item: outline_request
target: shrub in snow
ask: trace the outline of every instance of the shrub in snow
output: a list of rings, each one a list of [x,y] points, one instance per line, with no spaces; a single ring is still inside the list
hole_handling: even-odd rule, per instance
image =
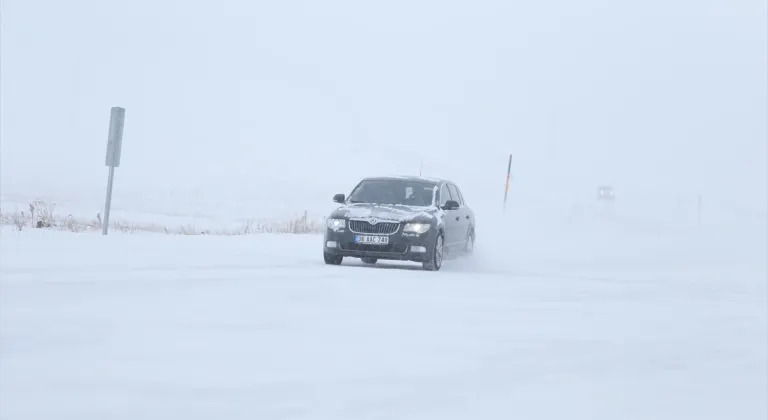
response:
[[[13,214],[11,217],[11,221],[14,226],[20,231],[24,230],[23,229],[26,225],[26,218],[23,211],[19,213]]]
[[[300,215],[286,221],[266,221],[260,222],[250,219],[236,228],[208,229],[199,230],[193,225],[180,226],[176,228],[151,224],[137,224],[126,221],[114,221],[110,223],[110,230],[127,233],[148,232],[188,235],[222,235],[226,236],[260,234],[267,233],[300,234],[317,234],[322,233],[325,227],[324,220],[320,221],[311,220],[306,210]],[[0,214],[0,224],[13,226],[20,231],[25,227],[30,226],[38,228],[53,228],[73,232],[97,231],[101,230],[103,221],[100,213],[96,214],[95,219],[87,220],[79,219],[70,214],[62,218],[56,215],[54,211],[56,204],[48,204],[39,199],[29,204],[29,212],[4,213]]]
[[[55,219],[54,211],[56,203],[49,205],[41,200],[37,200],[29,204],[31,219],[36,228],[45,228],[54,226],[54,217]]]

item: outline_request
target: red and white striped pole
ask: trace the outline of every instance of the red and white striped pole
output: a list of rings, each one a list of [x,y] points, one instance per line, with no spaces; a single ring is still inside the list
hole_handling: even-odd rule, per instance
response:
[[[507,171],[506,180],[503,209],[505,210],[506,209],[506,205],[509,187],[511,170],[512,156],[510,153],[509,158],[508,167]]]

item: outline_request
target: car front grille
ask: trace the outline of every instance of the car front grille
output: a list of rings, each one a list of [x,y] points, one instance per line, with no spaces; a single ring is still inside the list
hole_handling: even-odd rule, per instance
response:
[[[349,229],[355,233],[370,234],[389,235],[394,234],[399,229],[399,223],[387,222],[380,222],[376,224],[371,224],[367,221],[351,220],[349,222]]]
[[[365,251],[369,252],[392,253],[403,254],[408,250],[408,245],[404,244],[370,245],[372,244],[358,244],[351,242],[341,244],[341,249],[347,251]]]

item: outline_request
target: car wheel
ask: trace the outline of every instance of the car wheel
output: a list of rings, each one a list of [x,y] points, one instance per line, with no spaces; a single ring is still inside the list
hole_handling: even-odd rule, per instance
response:
[[[368,264],[376,264],[377,260],[377,258],[371,257],[362,257],[361,259],[363,263]]]
[[[442,235],[438,235],[435,240],[435,244],[431,253],[428,261],[423,262],[423,269],[429,271],[437,271],[441,268],[444,256],[443,237]]]
[[[334,255],[332,254],[324,253],[324,260],[326,264],[333,265],[338,265],[342,264],[343,256]]]

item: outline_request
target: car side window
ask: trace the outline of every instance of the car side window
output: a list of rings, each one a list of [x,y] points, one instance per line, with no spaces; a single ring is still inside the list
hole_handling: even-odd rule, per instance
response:
[[[440,206],[444,206],[447,202],[448,201],[452,199],[448,188],[445,183],[441,186],[440,193]]]
[[[456,190],[460,199],[460,203],[462,206],[466,205],[466,203],[464,199],[463,195],[457,185],[456,187],[455,185],[456,189]]]
[[[448,184],[451,195],[453,200],[457,202],[461,205],[462,205],[461,198],[458,191],[456,186],[452,184]]]

